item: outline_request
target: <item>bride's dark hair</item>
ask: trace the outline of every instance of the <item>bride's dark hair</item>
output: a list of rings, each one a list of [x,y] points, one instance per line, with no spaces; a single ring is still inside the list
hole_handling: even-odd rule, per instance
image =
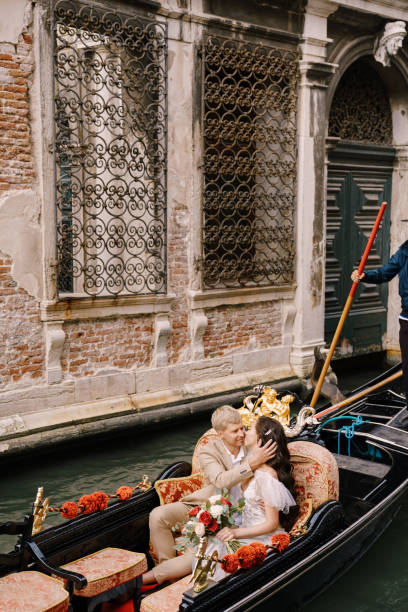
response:
[[[275,457],[269,460],[266,464],[276,470],[279,481],[283,483],[295,499],[294,477],[292,476],[293,468],[290,462],[290,456],[287,444],[287,440],[282,426],[277,420],[264,416],[260,416],[256,422],[256,429],[257,438],[261,440],[262,446],[270,440],[277,442],[277,449]],[[288,513],[279,512],[280,524],[288,532],[293,525],[299,512],[299,506],[294,506],[290,508]]]

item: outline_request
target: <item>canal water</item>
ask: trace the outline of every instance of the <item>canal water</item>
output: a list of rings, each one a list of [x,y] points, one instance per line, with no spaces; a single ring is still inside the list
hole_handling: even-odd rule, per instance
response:
[[[148,474],[152,480],[167,466],[177,460],[190,461],[196,440],[209,426],[209,416],[193,421],[178,423],[172,426],[165,424],[156,431],[131,431],[128,435],[102,441],[94,441],[84,446],[56,451],[54,448],[49,454],[4,466],[0,474],[0,522],[8,520],[20,520],[30,509],[38,486],[42,486],[52,505],[58,506],[69,500],[77,501],[81,495],[98,490],[113,494],[120,485],[135,485],[143,474]],[[304,608],[305,612],[394,612],[408,612],[408,495],[398,516],[370,552],[333,586],[314,601]],[[15,538],[2,536],[0,543],[1,552],[7,552],[14,547]],[[46,521],[49,526],[62,521],[59,514],[50,514]],[[270,610],[269,605],[262,610]]]

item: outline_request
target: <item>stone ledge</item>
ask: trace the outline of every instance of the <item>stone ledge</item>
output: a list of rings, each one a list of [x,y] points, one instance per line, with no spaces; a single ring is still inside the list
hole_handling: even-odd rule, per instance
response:
[[[268,301],[289,300],[294,298],[296,285],[284,285],[273,287],[255,287],[235,289],[220,289],[204,291],[189,291],[189,298],[191,309],[213,308],[225,305],[231,305],[250,304]]]
[[[61,441],[88,435],[129,427],[133,423],[151,424],[155,422],[176,418],[180,410],[180,405],[184,406],[183,410],[191,413],[195,412],[194,406],[198,402],[203,405],[202,410],[210,403],[210,409],[215,407],[214,403],[225,401],[225,396],[242,393],[239,389],[247,389],[257,384],[271,382],[276,386],[282,379],[286,381],[284,387],[295,384],[299,386],[299,382],[292,374],[289,368],[274,367],[243,374],[238,374],[204,382],[186,384],[178,390],[145,393],[122,396],[90,402],[61,406],[51,409],[0,418],[0,456],[18,449],[31,448],[31,438],[35,441],[35,445]]]
[[[174,295],[158,295],[116,297],[77,298],[73,297],[69,299],[57,301],[45,301],[41,302],[40,317],[42,321],[73,321],[87,319],[116,318],[122,316],[130,316],[142,314],[152,314],[169,312],[176,298]]]
[[[46,411],[30,414],[28,418],[17,415],[15,420],[16,432],[11,429],[11,419],[8,419],[7,433],[4,428],[6,419],[0,419],[0,451],[0,457],[11,457],[43,449],[49,449],[50,445],[66,443],[103,434],[111,436],[138,427],[151,427],[156,424],[187,418],[194,415],[208,413],[223,403],[239,402],[245,391],[255,384],[264,383],[272,384],[277,390],[292,389],[301,390],[302,383],[294,377],[286,378],[279,382],[269,378],[262,378],[265,371],[252,374],[245,381],[248,385],[211,395],[207,392],[206,396],[185,402],[176,399],[182,396],[175,393],[171,396],[167,396],[167,401],[176,400],[173,404],[163,405],[162,401],[166,398],[161,394],[149,394],[150,398],[139,398],[136,408],[130,397],[125,397],[85,404],[64,407],[54,412],[54,418],[52,423],[46,418],[50,411]],[[240,383],[239,377],[231,377],[230,384]],[[189,390],[185,390],[183,399],[189,399]],[[207,391],[216,391],[214,387]]]

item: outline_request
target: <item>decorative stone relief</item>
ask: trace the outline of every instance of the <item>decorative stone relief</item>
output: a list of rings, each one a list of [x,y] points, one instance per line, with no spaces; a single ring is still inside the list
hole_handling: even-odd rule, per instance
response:
[[[55,322],[44,323],[46,352],[46,375],[48,384],[56,383],[61,381],[63,376],[61,365],[61,359],[65,338],[65,333],[63,330],[63,321],[57,321]]]
[[[204,359],[204,353],[203,336],[207,328],[208,324],[208,320],[204,309],[196,309],[191,314],[191,326],[192,340],[191,344],[192,360],[194,361]]]
[[[168,362],[167,345],[169,336],[171,332],[171,326],[169,317],[165,314],[160,314],[156,316],[154,326],[154,345],[152,357],[152,367],[157,367],[166,366]]]
[[[377,35],[374,45],[374,58],[384,66],[390,66],[392,56],[396,55],[403,44],[403,40],[407,33],[406,30],[406,25],[404,21],[396,21],[394,22],[390,22],[385,25],[384,31]]]

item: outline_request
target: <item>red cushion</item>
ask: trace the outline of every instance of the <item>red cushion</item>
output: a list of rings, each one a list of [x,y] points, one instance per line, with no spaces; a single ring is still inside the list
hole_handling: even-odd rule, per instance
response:
[[[0,578],[0,612],[64,612],[68,611],[69,596],[68,592],[64,589],[60,581],[36,571],[24,571],[17,573],[13,573]]]
[[[159,496],[161,506],[162,505],[178,501],[183,497],[188,495],[202,488],[204,483],[203,477],[199,472],[186,477],[172,478],[161,480],[157,480],[154,485],[155,488]]]
[[[178,611],[185,591],[192,588],[191,575],[189,575],[166,587],[161,589],[142,599],[140,608],[140,612],[174,612]]]
[[[131,580],[145,572],[147,569],[147,561],[144,553],[138,553],[122,549],[114,548],[106,548],[92,554],[65,565],[62,568],[77,572],[83,575],[87,578],[88,584],[84,589],[79,590],[74,587],[74,593],[79,596],[87,597],[91,597],[112,589]]]

